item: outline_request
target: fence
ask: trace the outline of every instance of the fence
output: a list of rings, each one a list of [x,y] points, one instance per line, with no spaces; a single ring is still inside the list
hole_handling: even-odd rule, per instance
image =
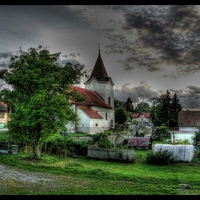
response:
[[[88,147],[87,153],[87,157],[90,158],[103,159],[108,160],[106,159],[116,160],[132,162],[134,161],[134,150],[124,149],[110,149],[94,147]]]

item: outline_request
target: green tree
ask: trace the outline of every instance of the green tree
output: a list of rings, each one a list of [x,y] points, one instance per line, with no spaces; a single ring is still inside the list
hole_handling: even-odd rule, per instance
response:
[[[9,70],[0,70],[0,78],[4,80],[12,89],[3,89],[1,92],[3,101],[11,107],[15,107],[15,112],[11,112],[10,117],[11,119],[8,123],[8,132],[10,139],[20,144],[24,144],[33,145],[34,154],[35,158],[40,158],[40,151],[39,147],[40,141],[44,140],[51,134],[56,134],[59,130],[66,131],[66,124],[71,121],[76,123],[78,118],[75,112],[71,109],[71,105],[68,99],[74,97],[74,93],[69,93],[69,88],[71,85],[79,83],[80,79],[83,75],[87,75],[83,65],[67,63],[64,65],[59,64],[60,52],[52,54],[45,48],[38,46],[38,48],[29,48],[26,53],[19,48],[19,54],[10,58]]]
[[[125,104],[126,106],[126,111],[130,113],[130,112],[134,112],[134,108],[132,103],[133,103],[130,97],[129,96]]]
[[[142,112],[150,112],[151,109],[148,103],[144,102],[142,102],[138,104],[137,105],[135,108],[135,113]]]
[[[151,99],[153,103],[153,104],[150,111],[152,120],[153,123],[159,125],[164,124],[170,127],[174,127],[178,125],[178,113],[181,109],[182,111],[182,105],[181,107],[180,101],[176,93],[175,93],[172,98],[171,95],[169,91],[167,90],[165,94],[163,94],[159,97],[155,97]]]
[[[162,102],[160,107],[159,114],[158,113],[159,118],[162,122],[162,123],[167,125],[168,127],[169,125],[170,115],[171,103],[172,101],[170,92],[167,90],[165,94],[162,97]]]
[[[172,98],[171,110],[170,111],[171,115],[170,119],[169,123],[170,122],[169,126],[174,126],[172,127],[178,126],[178,112],[182,110],[182,105],[181,107],[180,101],[176,93],[175,92]]]
[[[195,145],[198,145],[200,143],[198,143],[200,140],[200,128],[199,126],[197,131],[195,131],[195,135],[192,137],[193,141],[194,146]]]
[[[121,107],[126,108],[126,102],[115,99],[114,100],[114,107],[116,108]]]
[[[123,124],[128,121],[129,117],[129,114],[126,110],[126,109],[122,107],[117,107],[119,108],[115,108],[115,121],[119,124]]]

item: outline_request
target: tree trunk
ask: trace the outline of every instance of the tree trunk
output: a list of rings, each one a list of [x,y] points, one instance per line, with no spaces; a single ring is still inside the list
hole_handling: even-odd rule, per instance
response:
[[[36,139],[34,145],[33,149],[34,148],[33,150],[35,159],[36,158],[39,159],[40,157],[39,143],[39,139]]]

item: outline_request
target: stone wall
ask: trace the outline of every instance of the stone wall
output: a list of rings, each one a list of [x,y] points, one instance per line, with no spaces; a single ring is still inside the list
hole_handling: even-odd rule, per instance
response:
[[[87,157],[90,158],[100,159],[104,160],[109,159],[117,160],[130,162],[134,162],[134,150],[124,149],[109,149],[94,147],[89,147],[87,153]]]
[[[125,140],[123,139],[128,139],[133,137],[135,136],[135,132],[127,132],[129,133],[118,134],[116,133],[108,135],[109,140],[115,145],[115,144],[119,144],[123,142]],[[92,140],[92,137],[88,136],[81,136],[79,137],[74,137],[72,138],[79,140],[77,141]]]

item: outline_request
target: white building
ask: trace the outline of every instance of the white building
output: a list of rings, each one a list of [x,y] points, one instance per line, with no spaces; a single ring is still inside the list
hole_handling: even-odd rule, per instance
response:
[[[195,110],[189,109],[191,110],[185,110],[179,111],[178,116],[178,120],[179,130],[177,131],[171,131],[171,138],[173,142],[174,138],[176,140],[183,140],[188,139],[191,145],[192,143],[193,145],[193,137],[195,136],[195,132],[198,132],[200,124],[200,111],[196,109]]]
[[[98,133],[105,130],[109,130],[115,127],[115,121],[114,98],[114,93],[113,88],[114,84],[111,77],[108,76],[107,72],[105,67],[99,49],[99,54],[98,56],[92,72],[89,78],[85,83],[85,88],[81,88],[76,86],[71,86],[70,90],[76,90],[80,94],[86,99],[84,102],[79,103],[71,101],[73,105],[72,107],[77,114],[79,118],[78,125],[72,124],[72,123],[67,125],[68,132],[72,133],[79,132],[85,132],[91,134]]]

